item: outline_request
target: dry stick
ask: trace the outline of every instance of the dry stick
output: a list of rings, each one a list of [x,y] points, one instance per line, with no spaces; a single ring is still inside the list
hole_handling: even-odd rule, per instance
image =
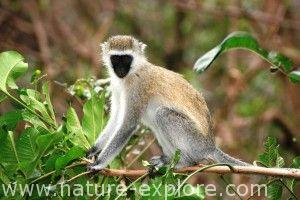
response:
[[[293,168],[270,168],[255,166],[232,166],[230,169],[229,166],[211,166],[211,167],[202,171],[202,173],[230,174],[238,174],[261,175],[265,175],[269,176],[289,178],[293,178],[300,181],[300,170]],[[147,169],[130,170],[124,169],[110,169],[106,168],[99,171],[100,174],[106,176],[120,176],[135,177],[139,177],[144,175],[148,173]],[[176,173],[181,173],[194,172],[204,167],[208,167],[210,165],[204,165],[200,164],[196,166],[188,167],[173,171]],[[84,161],[77,163],[73,163],[65,168],[71,168],[75,166],[81,165],[85,165],[91,163],[87,160],[82,160]],[[53,171],[40,177],[32,181],[31,184],[36,182],[55,173],[55,171]],[[81,174],[81,175],[75,178],[75,179],[85,174]],[[86,174],[90,174],[87,171]]]
[[[278,177],[292,178],[300,180],[300,170],[292,168],[270,168],[254,166],[232,166],[232,169],[228,166],[211,166],[211,167],[202,171],[204,173],[228,174],[234,173],[235,174],[241,174],[260,175],[264,175]],[[149,173],[147,169],[132,170],[122,169],[110,169],[106,168],[98,172],[102,175],[107,176],[117,176],[138,177],[143,176]],[[181,173],[194,172],[200,169],[210,165],[204,165],[200,164],[196,166],[188,167],[173,171],[176,173]],[[34,183],[55,173],[55,171],[52,171],[32,181],[30,184]],[[71,168],[75,166],[88,164],[88,161],[82,161],[84,162],[75,163],[65,168]],[[90,174],[90,172],[85,172],[78,175],[68,180],[68,182],[72,181],[84,175]]]
[[[299,180],[300,180],[300,171],[299,169],[289,168],[270,168],[254,166],[233,166],[231,170],[228,166],[215,166],[210,168],[203,171],[203,173],[229,174],[243,174],[258,175],[262,175],[278,177],[293,178]],[[147,169],[132,170],[120,169],[121,170],[115,169],[104,169],[98,172],[105,176],[119,176],[138,177],[143,175],[147,173]],[[201,167],[205,167],[207,165],[198,164],[200,165],[190,167],[186,167],[178,170],[175,170],[176,173],[182,173],[193,172],[197,170]]]

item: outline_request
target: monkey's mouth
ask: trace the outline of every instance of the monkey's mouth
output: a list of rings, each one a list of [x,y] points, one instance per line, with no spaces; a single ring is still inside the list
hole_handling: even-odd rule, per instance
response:
[[[131,65],[133,58],[131,55],[111,55],[110,59],[111,59],[112,66],[114,71],[119,78],[124,78],[128,73],[131,67]]]

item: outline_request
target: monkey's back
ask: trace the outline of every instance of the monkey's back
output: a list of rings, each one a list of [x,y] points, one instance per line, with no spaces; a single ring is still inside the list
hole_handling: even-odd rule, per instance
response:
[[[137,73],[141,81],[140,86],[147,94],[147,100],[145,101],[151,102],[155,101],[162,105],[172,108],[176,108],[177,111],[187,116],[195,125],[199,132],[205,135],[211,135],[211,123],[210,114],[205,100],[199,91],[198,91],[180,75],[167,69],[149,64],[150,65],[145,67]]]

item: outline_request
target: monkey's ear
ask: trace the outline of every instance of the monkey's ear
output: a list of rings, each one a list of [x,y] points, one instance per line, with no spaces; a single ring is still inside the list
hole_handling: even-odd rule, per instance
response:
[[[108,42],[103,42],[105,43],[101,43],[100,46],[102,52],[105,52],[106,51],[107,43]]]
[[[139,46],[141,50],[141,53],[144,54],[145,50],[145,49],[147,46],[147,45],[141,42],[139,42]]]

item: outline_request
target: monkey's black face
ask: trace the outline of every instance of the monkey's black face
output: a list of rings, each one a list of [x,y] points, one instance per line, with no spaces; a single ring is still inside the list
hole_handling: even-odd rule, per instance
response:
[[[131,67],[132,62],[133,58],[131,55],[111,55],[110,58],[113,69],[116,74],[119,78],[124,78],[128,73]]]

